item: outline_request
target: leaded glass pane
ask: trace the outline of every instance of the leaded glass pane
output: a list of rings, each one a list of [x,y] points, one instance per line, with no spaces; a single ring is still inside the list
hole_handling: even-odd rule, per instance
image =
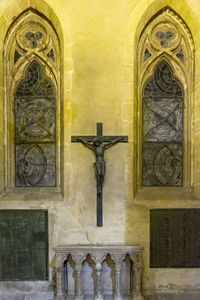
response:
[[[182,49],[180,49],[180,50],[176,55],[183,64],[184,62],[184,54]]]
[[[29,41],[30,41],[30,48],[32,48],[33,49],[38,47],[37,42],[37,41],[41,39],[43,35],[42,32],[28,32],[25,34],[25,38]]]
[[[151,58],[151,54],[147,48],[146,47],[144,54],[143,61],[146,61],[150,56]]]
[[[174,76],[171,68],[167,62],[161,60],[156,67],[153,76],[148,79],[143,88],[143,156],[142,181],[144,186],[182,186],[183,182],[183,110],[183,97],[182,86]]]
[[[17,50],[15,50],[14,57],[14,64],[20,59],[21,55]]]
[[[53,49],[52,49],[48,52],[47,56],[54,62],[55,62],[55,57]]]
[[[33,61],[29,66],[25,74],[25,78],[19,83],[16,89],[15,100],[15,146],[16,186],[56,186],[56,120],[56,104],[55,89],[52,82],[47,77],[43,68],[37,61]]]

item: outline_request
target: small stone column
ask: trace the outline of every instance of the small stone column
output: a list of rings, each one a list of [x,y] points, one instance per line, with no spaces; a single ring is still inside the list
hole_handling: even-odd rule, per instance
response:
[[[119,300],[121,299],[120,288],[120,277],[121,265],[119,262],[117,265],[116,263],[115,272],[115,293],[114,298],[115,300]]]
[[[101,262],[97,262],[95,268],[96,274],[96,278],[95,287],[96,285],[95,295],[94,299],[97,300],[101,300],[101,299],[103,300],[103,297],[101,291],[101,275],[102,269]]]
[[[76,294],[75,298],[76,300],[83,299],[83,294],[82,290],[83,292],[82,281],[82,274],[83,266],[80,262],[80,264],[76,265]]]
[[[63,287],[63,274],[64,268],[62,267],[57,267],[56,270],[56,298],[54,299],[59,300],[63,300],[65,299],[65,295]]]
[[[145,300],[145,299],[142,294],[142,263],[141,254],[137,254],[134,256],[135,258],[133,262],[133,270],[134,274],[133,279],[133,288],[134,286],[132,293],[132,299],[135,300]]]

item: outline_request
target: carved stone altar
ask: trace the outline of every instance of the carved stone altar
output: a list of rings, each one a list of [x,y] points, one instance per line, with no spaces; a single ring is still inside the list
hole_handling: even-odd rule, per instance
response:
[[[56,253],[55,267],[56,271],[56,300],[60,300],[73,299],[78,300],[83,299],[93,299],[97,300],[110,299],[121,300],[121,299],[144,300],[141,289],[142,263],[142,252],[143,248],[138,246],[97,246],[83,245],[81,246],[59,246],[54,249]]]

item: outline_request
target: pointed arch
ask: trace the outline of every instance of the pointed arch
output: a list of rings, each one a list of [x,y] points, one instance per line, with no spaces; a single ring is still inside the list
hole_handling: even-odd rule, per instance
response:
[[[6,131],[7,140],[6,173],[6,188],[23,187],[60,187],[60,111],[61,99],[60,84],[60,62],[61,58],[60,43],[56,30],[46,17],[34,9],[31,8],[21,13],[8,30],[5,40],[4,48],[5,72],[5,91]]]
[[[140,157],[138,172],[139,185],[144,186],[163,186],[167,187],[172,186],[187,186],[191,185],[191,146],[189,142],[191,134],[191,114],[193,82],[193,50],[194,48],[192,36],[189,29],[182,19],[170,7],[165,7],[155,14],[147,23],[143,29],[139,37],[137,52],[138,78],[138,103],[139,115],[138,124],[140,129],[139,138],[138,157]]]

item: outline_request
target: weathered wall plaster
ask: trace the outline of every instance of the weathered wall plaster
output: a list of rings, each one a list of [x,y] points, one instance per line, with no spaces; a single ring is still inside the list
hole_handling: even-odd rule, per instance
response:
[[[28,7],[32,7],[46,16],[52,23],[56,29],[60,39],[63,65],[61,71],[63,75],[62,90],[63,105],[62,110],[61,142],[63,149],[63,154],[61,158],[61,193],[57,191],[52,192],[40,190],[5,192],[4,171],[4,148],[5,140],[3,126],[4,118],[3,75],[0,71],[0,189],[2,196],[0,200],[0,209],[30,209],[43,208],[49,210],[49,287],[52,282],[52,272],[54,265],[54,253],[53,248],[59,244],[115,244],[138,245],[144,246],[144,261],[143,290],[147,294],[162,293],[156,298],[150,297],[146,299],[180,299],[167,297],[163,293],[176,293],[196,291],[198,300],[200,293],[200,269],[149,269],[149,212],[150,208],[200,207],[200,108],[199,104],[200,88],[199,80],[200,76],[200,18],[199,14],[200,4],[199,0],[139,0],[117,0],[113,1],[103,0],[66,0],[22,0],[18,1],[10,0],[2,0],[0,4],[0,64],[3,71],[3,42],[7,31],[14,19]],[[194,166],[191,171],[191,187],[188,191],[160,189],[137,192],[137,166],[136,162],[137,154],[137,137],[135,133],[137,112],[136,81],[136,54],[137,40],[142,29],[148,20],[158,11],[167,5],[173,8],[183,19],[191,30],[194,39],[195,49],[195,72],[194,76],[195,94],[191,121],[193,126],[192,133],[192,150],[191,158]],[[104,225],[101,229],[96,227],[96,184],[93,166],[94,155],[80,144],[70,144],[70,135],[90,135],[96,133],[96,122],[104,122],[104,134],[111,135],[129,135],[129,144],[119,144],[107,151],[105,157],[107,168],[104,186]],[[27,286],[31,287],[30,295],[37,291],[44,291],[43,284],[31,283],[22,284],[14,283],[7,285],[2,282],[0,286],[0,295],[9,292],[13,295],[22,295]],[[5,299],[19,299],[14,296]]]

